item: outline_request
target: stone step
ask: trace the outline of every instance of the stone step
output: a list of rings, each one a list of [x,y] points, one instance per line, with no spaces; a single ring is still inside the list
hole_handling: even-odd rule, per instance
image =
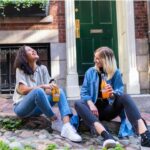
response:
[[[150,94],[147,94],[143,95],[131,95],[131,96],[135,102],[138,108],[139,108],[143,118],[145,119],[149,126],[150,124]],[[13,109],[12,99],[7,99],[3,97],[0,96],[0,116],[3,117],[10,117],[12,118],[17,116],[14,113],[12,107]],[[74,106],[74,102],[77,100],[69,100],[69,102],[73,109]]]
[[[136,95],[130,95],[133,99],[137,106],[141,112],[145,112],[150,113],[150,94],[140,94]],[[0,94],[0,100],[3,99],[12,100],[12,94]],[[74,102],[77,100],[68,100],[72,107],[74,104]]]
[[[143,112],[150,113],[150,94],[141,94],[137,95],[131,95],[131,96],[136,104],[140,111]]]
[[[143,112],[150,113],[150,94],[139,94],[137,95],[130,95],[133,99],[140,111]],[[74,102],[77,100],[69,100],[70,105],[73,106],[74,106]]]

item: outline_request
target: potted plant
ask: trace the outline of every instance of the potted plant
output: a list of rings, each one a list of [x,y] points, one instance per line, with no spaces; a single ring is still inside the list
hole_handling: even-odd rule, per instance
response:
[[[5,16],[10,17],[14,17],[12,16],[17,17],[17,16],[21,17],[28,17],[32,16],[30,17],[37,16],[44,16],[48,15],[49,5],[49,0],[0,0],[0,16],[7,17]]]

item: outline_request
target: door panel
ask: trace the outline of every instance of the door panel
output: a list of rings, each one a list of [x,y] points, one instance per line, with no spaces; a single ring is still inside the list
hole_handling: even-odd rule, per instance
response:
[[[76,0],[75,3],[75,11],[76,19],[79,19],[79,24],[78,31],[79,29],[78,35],[80,35],[76,38],[77,54],[77,68],[79,76],[79,78],[82,82],[82,79],[86,70],[91,66],[93,66],[93,53],[96,48],[103,46],[108,46],[114,50],[116,58],[118,61],[117,52],[117,37],[116,28],[117,30],[116,23],[116,18],[115,1],[110,0],[106,1],[92,0],[88,1]]]
[[[104,2],[98,3],[98,11],[97,9],[98,13],[98,18],[99,24],[112,23],[111,7],[111,2],[109,1],[102,1]],[[103,15],[106,14],[107,13],[107,15]]]

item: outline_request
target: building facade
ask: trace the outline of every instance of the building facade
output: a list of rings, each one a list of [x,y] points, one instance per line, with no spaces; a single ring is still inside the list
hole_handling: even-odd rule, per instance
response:
[[[149,75],[149,26],[148,22],[149,14],[149,2],[147,1],[91,1],[82,1],[66,0],[62,1],[50,0],[49,11],[48,15],[45,17],[8,17],[0,18],[0,54],[1,60],[0,73],[1,93],[12,90],[13,92],[15,74],[12,66],[16,52],[21,45],[30,45],[39,50],[39,53],[44,64],[48,66],[51,76],[56,79],[58,84],[65,89],[68,99],[73,100],[80,98],[80,85],[82,82],[84,73],[87,69],[89,67],[93,65],[93,51],[100,46],[104,46],[105,45],[111,47],[114,51],[120,69],[122,73],[127,93],[132,94],[138,94],[149,93],[150,88]]]

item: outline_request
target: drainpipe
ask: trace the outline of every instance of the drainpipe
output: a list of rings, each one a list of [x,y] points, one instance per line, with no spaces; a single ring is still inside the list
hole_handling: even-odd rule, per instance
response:
[[[150,52],[150,1],[147,1],[147,12],[148,26],[148,48],[149,46],[148,50],[149,48],[149,52],[148,55]],[[150,56],[149,54],[149,60],[148,71],[148,75],[149,89],[149,94],[150,92]]]

